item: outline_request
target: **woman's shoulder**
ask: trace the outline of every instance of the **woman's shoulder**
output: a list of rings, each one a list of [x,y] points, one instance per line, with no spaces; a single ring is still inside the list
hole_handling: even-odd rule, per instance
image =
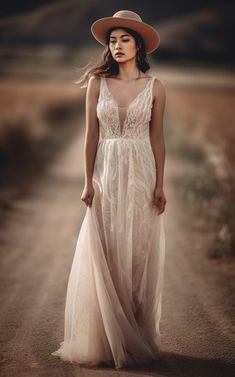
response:
[[[151,76],[152,79],[154,79],[153,84],[154,90],[163,91],[165,91],[166,87],[165,89],[165,85],[162,80],[161,81],[158,77],[154,76]]]
[[[160,100],[162,97],[163,101],[166,95],[166,88],[163,82],[159,78],[155,76],[151,76],[151,77],[153,80],[153,93],[154,101],[156,100]]]
[[[92,85],[95,86],[93,85],[98,85],[100,82],[100,76],[96,75],[92,75],[88,80],[88,84]]]
[[[154,85],[156,86],[160,86],[165,87],[165,86],[162,80],[160,80],[157,76],[153,75],[154,76],[148,76],[149,78],[154,79]]]
[[[90,93],[91,92],[96,96],[98,97],[100,88],[100,77],[96,75],[92,75],[88,80],[87,89],[88,89]]]

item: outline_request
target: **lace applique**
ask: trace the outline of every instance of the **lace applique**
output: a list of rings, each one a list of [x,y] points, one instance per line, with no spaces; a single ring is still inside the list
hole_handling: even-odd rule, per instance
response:
[[[124,120],[121,125],[120,118],[120,110],[107,85],[105,78],[101,76],[100,87],[100,92],[97,107],[97,116],[99,120],[101,134],[101,138],[113,137],[144,138],[148,137],[149,133],[149,123],[151,119],[152,99],[152,90],[154,79],[152,76],[148,81],[145,87],[131,102],[126,108]]]

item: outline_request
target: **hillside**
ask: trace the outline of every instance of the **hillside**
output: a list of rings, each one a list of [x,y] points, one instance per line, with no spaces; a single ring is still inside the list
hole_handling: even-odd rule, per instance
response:
[[[181,1],[180,13],[177,13],[177,5],[168,7],[162,2],[159,6],[159,11],[155,11],[156,4],[144,3],[132,0],[124,1],[120,0],[118,9],[133,9],[140,13],[144,20],[153,24],[159,31],[161,35],[161,45],[155,54],[161,59],[187,59],[234,64],[234,58],[231,52],[232,37],[231,28],[234,17],[234,7],[231,3],[213,5],[196,9],[190,9]],[[45,5],[21,14],[17,14],[0,19],[0,47],[4,47],[4,50],[19,46],[34,47],[45,45],[63,46],[74,49],[87,45],[91,46],[96,44],[90,32],[90,25],[97,18],[112,14],[117,10],[110,2],[103,2],[101,8],[99,0],[79,0],[81,1],[69,0]],[[105,3],[105,11],[103,6]]]

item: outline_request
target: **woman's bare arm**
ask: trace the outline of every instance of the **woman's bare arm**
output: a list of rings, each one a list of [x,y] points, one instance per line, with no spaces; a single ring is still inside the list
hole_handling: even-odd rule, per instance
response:
[[[163,121],[166,99],[165,87],[158,79],[154,81],[153,90],[153,94],[154,98],[152,112],[152,118],[150,124],[150,140],[156,163],[157,174],[156,175],[156,187],[161,188],[163,187],[164,170],[165,158],[165,147],[163,127]]]
[[[88,185],[92,184],[92,180],[93,174],[98,141],[99,139],[99,125],[97,117],[96,108],[99,92],[99,85],[100,87],[99,79],[93,76],[89,79],[88,83],[86,97],[86,127],[84,148],[85,176],[85,184]]]

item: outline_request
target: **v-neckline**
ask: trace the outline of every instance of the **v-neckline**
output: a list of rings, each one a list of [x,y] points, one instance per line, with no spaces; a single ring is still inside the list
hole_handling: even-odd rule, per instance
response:
[[[134,98],[126,107],[120,107],[115,99],[112,94],[109,88],[105,77],[103,77],[106,88],[114,104],[115,104],[118,121],[120,134],[122,136],[124,130],[127,117],[131,106],[137,99],[143,93],[144,93],[147,88],[149,83],[153,78],[151,76],[147,81],[147,82],[145,86]],[[120,119],[119,108],[126,109],[125,114],[124,121],[123,119],[122,125]]]
[[[128,105],[129,106],[119,106],[117,101],[115,99],[109,88],[105,77],[103,77],[107,90],[109,93],[113,101],[116,105],[118,109],[121,108],[126,109],[126,114],[129,108],[136,99],[146,90],[149,82],[151,81],[152,77],[148,78],[147,82],[144,88],[133,98]],[[124,119],[123,126],[125,121]]]

